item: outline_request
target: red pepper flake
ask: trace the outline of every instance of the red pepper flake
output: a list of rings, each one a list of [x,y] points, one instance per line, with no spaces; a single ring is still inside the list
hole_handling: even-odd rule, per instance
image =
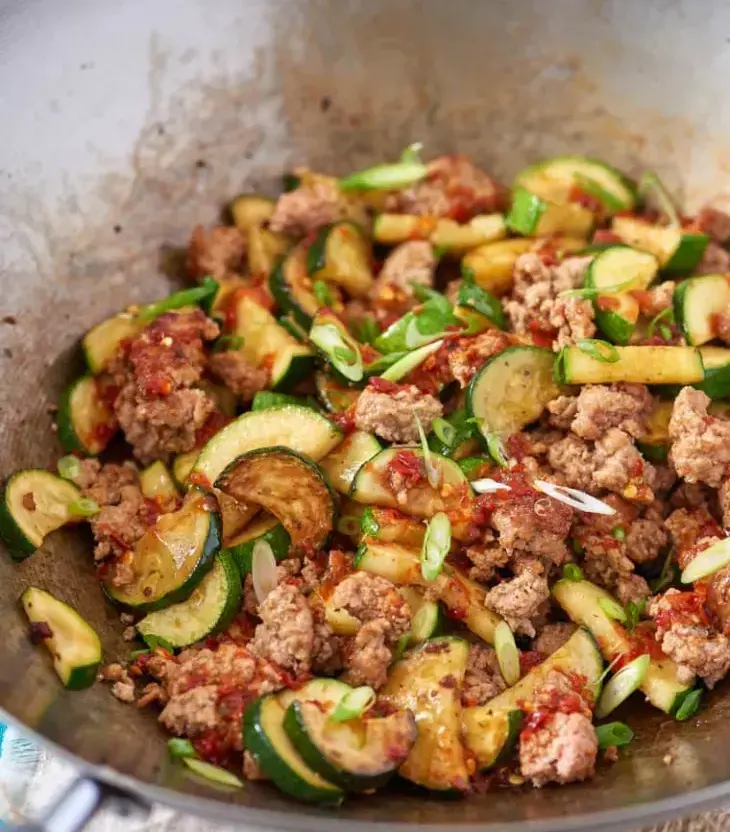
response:
[[[205,422],[199,429],[196,434],[195,441],[195,448],[201,448],[215,435],[233,420],[223,414],[219,411],[213,411],[208,417]]]
[[[609,229],[599,229],[595,231],[591,242],[596,245],[611,244],[615,244],[619,245],[623,243],[622,239],[612,231]]]
[[[663,659],[664,655],[660,647],[655,638],[655,631],[654,624],[650,622],[641,622],[629,635],[630,647],[616,662],[614,673],[642,655],[649,655],[652,659],[659,660]],[[614,625],[619,631],[620,625]]]
[[[604,211],[604,206],[600,199],[584,191],[577,185],[573,185],[570,190],[568,196],[568,201],[580,205],[595,214],[599,215]]]
[[[377,392],[389,395],[394,395],[401,391],[409,389],[410,385],[404,384],[400,384],[378,377],[373,377],[369,379],[369,386]]]
[[[614,311],[620,307],[620,301],[614,296],[606,295],[602,295],[597,298],[596,302],[598,307],[602,311]]]
[[[542,663],[545,657],[540,652],[533,650],[520,653],[520,667],[521,675],[523,676]]]
[[[707,600],[708,584],[699,581],[695,586],[693,591],[674,593],[663,596],[663,602],[659,611],[655,616],[656,627],[660,630],[669,630],[673,623],[692,624],[698,624],[709,627],[710,623],[707,606]]]
[[[346,410],[339,413],[331,414],[329,418],[346,436],[354,432],[356,428],[355,421],[355,406],[353,405]]]
[[[201,473],[193,471],[188,476],[188,482],[193,485],[196,485],[207,490],[211,489],[213,484],[208,478],[208,477]]]
[[[386,469],[386,478],[388,486],[399,492],[415,486],[423,482],[427,478],[423,459],[412,451],[400,450],[394,454]]]
[[[453,689],[457,687],[457,680],[453,674],[448,674],[439,681],[439,685],[444,688],[449,689]]]
[[[31,622],[30,627],[30,639],[33,644],[37,645],[41,643],[45,640],[53,637],[53,633],[48,623],[43,621],[38,622]]]
[[[546,326],[539,321],[533,320],[528,323],[528,328],[534,345],[540,347],[551,349],[553,342],[557,336],[557,330]]]

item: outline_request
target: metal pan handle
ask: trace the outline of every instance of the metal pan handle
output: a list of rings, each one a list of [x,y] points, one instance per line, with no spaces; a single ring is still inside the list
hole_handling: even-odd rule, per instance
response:
[[[37,822],[20,825],[10,825],[4,828],[11,832],[80,832],[96,813],[103,804],[109,804],[117,815],[124,818],[142,811],[146,815],[150,809],[148,804],[126,793],[88,777],[81,777],[74,781],[59,799],[47,809],[43,816]]]

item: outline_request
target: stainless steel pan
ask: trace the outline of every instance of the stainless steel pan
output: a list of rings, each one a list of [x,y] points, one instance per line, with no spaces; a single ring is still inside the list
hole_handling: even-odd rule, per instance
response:
[[[730,66],[730,6],[726,1],[477,0],[215,0],[65,0],[0,0],[0,472],[49,463],[58,455],[48,408],[81,364],[76,340],[90,325],[125,304],[158,296],[169,287],[169,269],[194,222],[214,220],[220,203],[240,190],[272,190],[281,171],[296,162],[337,172],[391,157],[412,140],[423,140],[429,153],[463,151],[504,179],[530,160],[564,151],[595,154],[631,171],[656,168],[690,203],[722,193],[730,157],[730,109],[725,102]],[[42,652],[32,649],[16,599],[27,583],[40,583],[76,605],[102,634],[109,660],[125,651],[116,614],[104,601],[92,575],[87,538],[59,532],[44,550],[18,567],[0,557],[0,705],[11,717],[76,758],[94,779],[132,793],[225,821],[317,830],[345,821],[351,829],[375,823],[473,828],[580,829],[633,825],[730,798],[730,693],[721,687],[694,724],[678,724],[648,710],[630,718],[640,738],[619,761],[582,786],[516,794],[499,791],[461,802],[444,802],[405,792],[352,801],[336,812],[294,804],[265,786],[250,784],[232,795],[195,783],[166,763],[164,741],[152,715],[118,703],[101,684],[79,694],[62,691]],[[99,793],[88,783],[81,790],[92,807]]]

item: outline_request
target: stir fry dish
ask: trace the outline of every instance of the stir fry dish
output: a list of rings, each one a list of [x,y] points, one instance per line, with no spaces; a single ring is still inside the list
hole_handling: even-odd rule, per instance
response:
[[[28,587],[21,598],[34,643],[47,648],[61,683],[74,690],[105,680],[119,701],[156,711],[179,765],[231,787],[262,779],[299,800],[336,805],[348,794],[378,790],[394,776],[435,793],[580,782],[616,760],[632,736],[629,703],[617,722],[613,711],[627,700],[683,721],[697,713],[703,689],[714,687],[730,670],[730,338],[730,216],[708,206],[691,218],[680,213],[654,173],[635,183],[603,162],[574,155],[529,166],[505,189],[463,157],[446,156],[424,163],[414,145],[399,159],[339,179],[302,169],[288,176],[277,200],[247,193],[231,202],[229,225],[193,229],[186,260],[191,285],[153,304],[120,312],[86,332],[81,343],[88,368],[57,403],[57,437],[65,452],[54,470],[19,470],[6,480],[0,503],[0,535],[13,559],[29,558],[61,526],[89,523],[99,589],[118,610],[130,654],[106,658],[96,632],[72,607],[40,587]]]

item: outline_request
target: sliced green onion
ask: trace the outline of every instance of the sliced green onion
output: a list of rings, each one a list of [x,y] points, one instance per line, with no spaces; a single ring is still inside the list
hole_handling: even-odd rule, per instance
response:
[[[231,334],[227,334],[221,336],[216,340],[212,350],[215,353],[234,351],[238,350],[243,346],[244,342],[243,336]]]
[[[309,338],[327,357],[329,361],[337,371],[349,381],[358,382],[363,378],[364,372],[362,358],[358,345],[350,336],[345,334],[336,325],[327,323],[313,326],[309,334]]]
[[[228,770],[203,761],[196,758],[184,757],[183,762],[195,773],[211,781],[222,785],[231,786],[239,788],[243,788],[243,782]]]
[[[485,435],[485,439],[488,451],[493,460],[502,468],[507,467],[509,460],[502,438],[494,432],[490,432]]]
[[[680,705],[675,714],[675,718],[679,721],[683,721],[689,718],[695,714],[699,708],[703,692],[700,687],[689,692],[684,696]]]
[[[445,333],[444,325],[441,321],[437,321],[435,317],[430,315],[413,316],[409,321],[406,327],[404,337],[404,344],[408,350],[414,350],[442,337]]]
[[[398,640],[395,648],[393,652],[393,657],[392,661],[395,662],[401,658],[409,646],[413,634],[409,631],[401,636]]]
[[[462,471],[468,480],[471,482],[478,472],[480,472],[485,465],[491,467],[491,460],[486,457],[467,457],[457,461],[457,465]]]
[[[258,539],[253,547],[252,556],[252,578],[255,595],[260,604],[268,595],[277,585],[277,563],[270,544],[266,540]]]
[[[657,594],[670,585],[677,579],[677,567],[674,561],[674,557],[675,553],[673,549],[670,549],[666,556],[662,569],[659,575],[654,581],[650,582],[650,586],[653,594]]]
[[[616,540],[623,541],[626,539],[626,533],[622,526],[617,526],[612,530],[612,535]]]
[[[656,173],[648,172],[642,175],[638,183],[638,191],[644,201],[653,203],[667,219],[669,226],[677,228],[681,226],[679,215],[667,190]]]
[[[334,302],[334,297],[330,287],[329,287],[327,283],[321,280],[315,280],[312,286],[312,290],[319,303],[325,306],[332,306]]]
[[[421,573],[426,581],[434,581],[440,573],[451,545],[451,523],[449,517],[444,512],[439,512],[432,517],[428,524],[424,537],[421,553]]]
[[[130,652],[129,657],[130,661],[134,661],[142,655],[146,655],[150,653],[150,649],[144,648],[146,649],[137,649]]]
[[[494,635],[494,646],[501,673],[509,688],[520,680],[520,654],[516,644],[513,632],[505,621],[500,621],[495,628]]]
[[[440,417],[432,423],[432,430],[439,440],[444,443],[447,447],[452,448],[455,439],[457,431],[448,421]]]
[[[602,611],[611,619],[624,623],[627,619],[626,613],[623,607],[618,602],[611,598],[602,598],[604,597],[598,599],[598,604]]]
[[[143,639],[151,650],[162,649],[174,655],[175,649],[166,639],[159,636],[150,634],[151,635],[144,635]]]
[[[416,299],[425,305],[430,309],[440,312],[446,316],[450,315],[453,309],[453,305],[445,295],[427,285],[417,281],[410,281],[409,284]]]
[[[663,339],[667,341],[671,340],[673,334],[671,329],[669,325],[665,324],[661,324],[659,327],[659,331],[660,335]]]
[[[420,154],[423,148],[423,142],[414,142],[406,147],[401,154],[400,161],[409,163],[414,162],[421,163]]]
[[[603,683],[618,662],[623,658],[623,654],[619,654],[606,666],[599,677],[591,686],[594,693],[594,699],[597,699],[601,691]]]
[[[656,328],[661,326],[662,324],[667,323],[674,324],[674,315],[673,308],[670,306],[658,313],[649,323],[647,329],[647,335],[649,338],[653,337]],[[671,329],[670,331],[670,337],[671,335]]]
[[[584,548],[580,542],[577,538],[571,538],[571,548],[574,553],[579,556],[583,554]]]
[[[630,743],[634,736],[634,733],[630,727],[624,723],[620,722],[610,722],[596,727],[595,731],[600,749],[606,749],[610,747],[621,747]]]
[[[179,291],[158,302],[144,306],[137,315],[138,319],[144,322],[151,321],[169,311],[182,308],[189,305],[197,304],[201,301],[215,295],[219,288],[218,282],[208,275],[198,287]]]
[[[561,486],[544,480],[535,479],[532,484],[535,489],[555,499],[583,512],[605,515],[612,515],[617,512],[612,506],[580,490],[565,486]]]
[[[630,286],[634,283],[634,277],[621,283],[601,288],[600,289],[593,286],[586,286],[565,290],[558,293],[558,298],[569,298],[574,297],[588,299],[593,299],[602,296],[620,293]]]
[[[360,529],[364,535],[374,537],[377,535],[380,530],[380,526],[375,519],[372,507],[367,507],[361,516],[360,521]]]
[[[443,340],[438,340],[401,355],[386,371],[382,373],[381,378],[393,382],[397,382],[406,376],[426,360],[431,355],[435,353],[443,344]]]
[[[471,482],[471,486],[474,491],[479,494],[485,494],[494,493],[501,490],[511,490],[510,486],[499,482],[490,478],[483,478]]]
[[[375,704],[376,698],[376,694],[373,688],[369,686],[363,686],[351,690],[340,699],[329,719],[334,722],[342,722],[357,718],[361,716]]]
[[[387,353],[378,357],[378,358],[365,365],[364,369],[366,377],[379,376],[399,361],[411,354],[409,351],[399,351],[397,352]]]
[[[476,276],[475,270],[471,267],[461,265],[461,277],[464,282],[470,284],[474,284]]]
[[[618,212],[624,209],[624,203],[594,180],[581,174],[576,174],[575,179],[578,186],[584,193],[599,200],[607,210],[614,212]]]
[[[476,284],[465,281],[459,288],[457,299],[457,305],[468,307],[485,316],[500,329],[504,329],[506,325],[506,320],[500,300]]]
[[[358,321],[353,323],[351,327],[356,338],[361,343],[372,345],[380,334],[380,330],[375,320],[370,314]]]
[[[95,501],[86,497],[82,497],[68,505],[68,510],[71,515],[86,518],[92,517],[100,512],[100,505]]]
[[[597,339],[579,339],[575,344],[580,350],[594,359],[602,363],[614,363],[620,360],[620,356],[616,347],[608,342]]]
[[[583,580],[583,573],[579,566],[573,563],[566,563],[563,568],[563,578],[573,582],[578,582]]]
[[[638,624],[644,611],[646,604],[646,599],[641,599],[638,603],[636,602],[630,601],[626,604],[625,611],[626,616],[625,627],[629,632],[633,632]]]
[[[605,686],[595,710],[595,714],[598,719],[604,718],[623,702],[642,685],[650,665],[650,655],[644,654],[633,660],[612,677]]]
[[[352,537],[357,536],[360,532],[360,518],[353,515],[342,515],[338,517],[336,528],[338,532],[346,536]]]
[[[196,756],[196,752],[190,740],[177,737],[169,738],[167,745],[170,756],[177,759]]]
[[[68,455],[59,459],[57,466],[59,474],[62,478],[73,482],[78,478],[81,472],[81,467],[79,459],[73,455]]]
[[[439,485],[440,473],[438,469],[433,463],[431,451],[428,444],[426,435],[415,408],[412,411],[414,420],[416,424],[423,455],[424,463],[429,484],[433,489]]]
[[[693,583],[710,575],[730,564],[730,538],[725,538],[710,546],[698,554],[681,573],[681,582],[685,584]]]
[[[417,160],[407,160],[391,164],[378,165],[350,175],[339,180],[339,186],[342,191],[384,190],[396,190],[410,186],[424,179],[428,174],[428,167]]]

